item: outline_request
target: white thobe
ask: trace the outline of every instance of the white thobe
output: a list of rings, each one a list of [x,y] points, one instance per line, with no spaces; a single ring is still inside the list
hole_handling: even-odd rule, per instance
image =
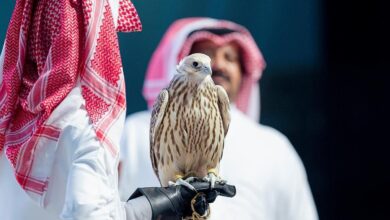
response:
[[[225,146],[220,168],[220,176],[231,184],[236,186],[237,192],[235,198],[226,198],[219,196],[211,206],[211,219],[219,219],[294,220],[317,220],[318,216],[307,179],[304,167],[298,155],[286,137],[276,130],[269,127],[257,124],[249,119],[233,106],[231,110],[231,124],[225,142]],[[127,198],[137,187],[154,186],[159,186],[159,182],[153,172],[150,159],[149,140],[149,132],[150,112],[144,111],[129,116],[126,121],[121,147],[121,153],[119,189],[122,198]]]
[[[113,160],[110,152],[100,144],[85,109],[85,102],[81,95],[80,88],[76,87],[54,111],[60,110],[67,106],[72,106],[75,111],[63,113],[60,119],[66,126],[61,132],[49,181],[43,204],[39,205],[31,199],[16,181],[13,168],[3,152],[0,157],[0,220],[53,220],[62,219],[71,220],[75,219],[90,220],[103,220],[113,219],[117,220],[134,219],[151,219],[151,208],[146,198],[142,197],[126,202],[126,200],[120,201],[118,187],[118,171],[117,166],[119,157]]]

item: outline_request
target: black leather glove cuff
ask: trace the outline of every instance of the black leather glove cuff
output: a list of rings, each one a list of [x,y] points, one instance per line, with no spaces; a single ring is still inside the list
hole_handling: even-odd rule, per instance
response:
[[[133,199],[143,195],[148,199],[152,209],[152,219],[171,220],[181,220],[185,216],[190,216],[192,213],[191,202],[196,196],[193,206],[194,210],[201,215],[205,214],[209,207],[209,203],[214,202],[214,201],[218,195],[232,197],[235,195],[236,191],[234,186],[226,184],[216,184],[212,190],[209,182],[200,181],[196,181],[191,184],[196,188],[197,192],[190,189],[185,186],[157,187],[139,188],[133,193],[129,199]]]
[[[136,198],[143,195],[147,198],[151,206],[152,210],[152,219],[156,219],[167,220],[169,219],[174,220],[181,220],[184,215],[185,217],[187,212],[190,205],[190,200],[194,197],[196,193],[182,186],[178,186],[174,187],[168,187],[164,188],[160,187],[139,188],[131,195],[130,199]]]

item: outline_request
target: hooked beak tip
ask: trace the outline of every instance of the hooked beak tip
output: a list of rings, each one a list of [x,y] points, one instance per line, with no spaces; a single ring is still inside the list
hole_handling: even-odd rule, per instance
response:
[[[206,73],[211,75],[212,74],[212,70],[210,66],[206,66],[208,67],[205,67],[205,71]]]

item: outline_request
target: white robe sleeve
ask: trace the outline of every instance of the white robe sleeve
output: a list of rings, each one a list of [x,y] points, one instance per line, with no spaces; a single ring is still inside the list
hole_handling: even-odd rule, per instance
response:
[[[146,197],[142,196],[131,200],[125,203],[126,219],[128,220],[137,219],[148,220],[152,219],[152,211],[149,203]]]
[[[61,215],[62,219],[104,220],[111,219],[119,220],[132,219],[151,219],[151,208],[146,198],[142,197],[128,202],[122,202],[119,197],[117,182],[117,171],[115,161],[107,158],[110,157],[108,150],[103,148],[97,138],[86,114],[83,120],[81,118],[77,127],[69,127],[70,131],[65,131],[69,137],[63,137],[67,138],[70,142],[72,150],[69,150],[69,155],[61,155],[68,158],[70,166],[66,186],[64,206]]]

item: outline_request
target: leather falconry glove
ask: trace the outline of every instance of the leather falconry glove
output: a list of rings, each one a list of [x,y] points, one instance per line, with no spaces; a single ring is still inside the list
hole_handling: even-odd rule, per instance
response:
[[[180,220],[184,217],[191,216],[194,211],[201,216],[205,215],[209,208],[209,203],[213,203],[218,196],[233,197],[236,193],[235,186],[224,183],[216,183],[213,189],[211,187],[210,182],[208,182],[198,179],[190,183],[197,190],[194,191],[185,186],[180,185],[165,187],[156,187],[138,188],[131,196],[129,200],[139,197],[143,195],[148,199],[152,209],[152,220],[158,219],[165,220]]]

